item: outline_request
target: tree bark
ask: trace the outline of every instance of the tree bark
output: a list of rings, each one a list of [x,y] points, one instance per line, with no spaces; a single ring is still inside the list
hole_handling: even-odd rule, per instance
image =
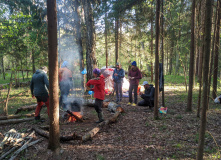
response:
[[[208,104],[208,82],[209,64],[211,38],[211,32],[212,14],[212,6],[213,0],[206,0],[206,8],[205,13],[207,13],[205,16],[205,36],[204,43],[205,47],[204,52],[204,57],[203,80],[203,103],[201,115],[201,120],[200,124],[199,137],[198,149],[197,156],[197,160],[202,160],[203,158],[204,146],[205,136],[206,124],[207,118],[206,116]]]
[[[58,58],[57,37],[57,21],[56,0],[47,0],[47,6],[48,26],[48,49],[49,69],[49,81],[50,87],[49,85],[50,101],[50,112],[49,116],[50,122],[50,132],[48,148],[52,150],[56,154],[58,154],[60,150],[60,143],[59,139],[60,135],[59,122],[59,107],[58,86]]]
[[[150,43],[151,49],[151,59],[149,60],[151,60],[150,64],[151,68],[151,82],[153,82],[153,1],[151,4],[151,43],[150,41],[151,45]]]
[[[87,80],[91,79],[93,75],[93,70],[95,67],[96,69],[95,47],[96,49],[95,42],[95,28],[94,23],[93,12],[90,1],[88,0],[84,0],[84,13],[86,29],[86,54],[87,72]]]
[[[118,51],[119,37],[118,39],[119,32],[118,34],[119,30],[119,19],[117,15],[115,18],[115,65],[118,61],[118,53],[119,55]]]
[[[156,42],[155,47],[156,45],[155,50],[155,86],[154,103],[154,119],[159,119],[158,113],[159,103],[158,105],[159,101],[159,56],[160,44],[159,40],[160,42],[160,0],[157,0],[156,5]]]
[[[161,50],[162,65],[163,79],[164,77],[164,28],[163,30],[164,24],[164,20],[163,16],[164,18],[163,13],[164,0],[162,0],[161,5],[161,43],[162,41],[161,45],[162,43]],[[162,106],[165,107],[165,103],[164,92],[164,83],[162,83]]]
[[[189,84],[188,97],[187,106],[186,110],[188,111],[192,111],[192,98],[193,82],[194,66],[194,56],[195,56],[194,52],[195,48],[194,49],[195,43],[195,37],[194,39],[195,31],[195,22],[194,24],[195,20],[195,0],[192,0],[192,8],[191,25],[191,40],[190,45],[191,43],[190,48],[190,59],[189,76]]]
[[[218,63],[219,51],[220,35],[220,17],[221,19],[220,12],[220,1],[218,0],[217,4],[218,2],[217,8],[218,12],[217,23],[216,28],[217,26],[216,31],[215,45],[215,49],[214,64],[213,80],[213,93],[212,95],[214,99],[217,97],[217,86],[218,70]]]
[[[22,115],[23,114],[19,115],[11,115],[5,116],[1,116],[0,119],[1,120],[14,119],[22,117],[34,117],[34,114],[26,114]]]

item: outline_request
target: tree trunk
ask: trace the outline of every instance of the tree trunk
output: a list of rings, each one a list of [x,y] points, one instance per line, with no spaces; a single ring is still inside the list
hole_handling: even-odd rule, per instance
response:
[[[32,71],[34,75],[36,69],[35,68],[35,61],[34,50],[32,48]]]
[[[4,60],[4,56],[2,56],[2,72],[4,80],[5,80],[5,73]]]
[[[212,11],[212,6],[213,0],[206,0],[206,10],[204,10],[206,14],[205,17],[205,32],[202,33],[205,33],[204,43],[205,47],[204,52],[204,57],[203,80],[203,103],[201,115],[201,120],[200,124],[199,137],[198,149],[197,156],[197,160],[201,160],[203,159],[204,147],[205,136],[206,124],[207,117],[206,116],[208,104],[208,81],[209,65],[210,49],[211,39],[211,35]]]
[[[189,76],[189,85],[188,96],[187,107],[187,111],[192,111],[192,97],[193,83],[194,61],[194,56],[195,56],[194,52],[195,48],[194,49],[195,43],[195,37],[194,39],[195,31],[195,22],[194,24],[195,20],[195,0],[192,0],[192,8],[191,25],[191,40],[190,45],[191,43],[190,48],[190,59]]]
[[[96,48],[95,43],[95,28],[94,24],[93,11],[89,0],[85,0],[83,1],[84,7],[84,14],[86,29],[86,54],[87,72],[87,80],[91,79],[93,75],[93,69],[96,68],[96,64],[95,51]]]
[[[219,58],[218,60],[219,51],[220,35],[220,17],[221,19],[220,14],[220,1],[218,0],[218,2],[216,3],[218,3],[217,7],[218,13],[216,29],[216,34],[214,36],[216,35],[215,42],[215,49],[214,64],[213,80],[213,95],[212,93],[213,98],[216,98],[217,94],[217,86],[218,70],[218,62]]]
[[[198,102],[197,111],[198,109],[197,113],[197,117],[199,117],[200,113],[201,99],[202,82],[203,62],[204,45],[203,42],[204,44],[204,38],[203,34],[201,34],[200,37],[202,44],[200,48],[199,49],[199,56],[198,71],[198,75],[199,89]],[[205,29],[204,23],[205,19],[205,0],[202,0],[201,3],[201,27],[202,25],[201,29],[201,33],[205,33],[204,31]]]
[[[214,26],[214,31],[213,38],[211,44],[212,49],[211,50],[210,60],[209,75],[209,86],[208,93],[209,91],[208,96],[208,98],[209,98],[210,94],[211,81],[212,77],[213,70],[214,54],[216,35],[217,37],[216,32],[217,28],[218,29],[217,27],[218,21],[217,17],[218,19],[218,14],[220,14],[220,4],[218,0],[217,2],[217,6],[216,6],[217,8],[215,13],[214,24],[213,22]],[[209,101],[208,99],[208,101],[209,104]],[[207,105],[210,106],[208,105],[210,104]]]
[[[49,76],[49,81],[50,87],[49,85],[50,101],[50,112],[49,116],[50,120],[50,132],[48,148],[52,150],[56,154],[58,154],[60,150],[60,143],[59,139],[60,135],[59,122],[59,107],[58,86],[58,58],[57,37],[57,23],[56,0],[47,0],[47,6],[48,26],[48,49],[49,69],[50,67]]]
[[[108,26],[106,25],[108,25],[107,21],[108,23],[107,18],[107,0],[105,0],[105,46],[106,60],[106,68],[108,68],[108,49],[107,36],[107,32]]]
[[[151,58],[150,56],[151,60],[150,58],[151,62],[150,64],[151,68],[151,82],[153,82],[153,1],[151,4],[151,43],[150,41],[151,45],[150,43],[151,47]]]
[[[155,86],[154,103],[154,119],[159,119],[158,113],[159,103],[158,105],[159,101],[159,58],[160,42],[160,0],[157,0],[156,5],[156,36],[155,53]]]
[[[118,50],[118,46],[119,42],[118,35],[119,25],[119,21],[118,17],[115,17],[115,65],[118,61],[118,53],[119,55]]]
[[[164,78],[164,29],[163,31],[164,23],[163,12],[164,0],[162,0],[161,4],[162,2],[161,9],[161,39],[162,43],[161,50],[162,64],[162,71],[163,73],[162,74]],[[165,107],[164,91],[164,83],[162,83],[162,106]]]
[[[83,50],[82,43],[81,28],[80,17],[80,13],[78,12],[78,8],[80,4],[79,3],[78,1],[73,1],[73,6],[75,7],[74,12],[76,24],[75,23],[76,27],[76,43],[78,47],[79,53],[80,60],[79,58],[80,64],[80,72],[84,70],[84,65]],[[85,87],[86,78],[85,77],[85,73],[82,77],[81,86],[83,90]]]

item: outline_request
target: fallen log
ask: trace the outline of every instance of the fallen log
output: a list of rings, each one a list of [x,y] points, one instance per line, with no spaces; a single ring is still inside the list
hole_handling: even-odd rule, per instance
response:
[[[32,104],[34,105],[26,106],[16,109],[18,110],[14,113],[17,114],[22,111],[26,111],[35,110],[37,106],[37,104]]]
[[[33,118],[26,118],[24,119],[14,119],[6,120],[2,120],[0,121],[0,125],[7,124],[14,124],[24,122],[30,121],[35,119]]]
[[[30,114],[25,114],[21,115],[23,114],[17,115],[11,115],[5,116],[1,116],[0,119],[1,120],[14,119],[22,117],[33,117],[34,115],[34,113]]]
[[[74,133],[75,134],[64,136],[60,136],[60,141],[65,142],[63,141],[77,140],[81,140],[82,138],[82,137],[77,135]],[[38,134],[48,139],[49,139],[49,132],[39,128],[35,127],[33,127],[33,128],[37,134]]]
[[[117,118],[119,117],[120,113],[124,112],[124,111],[121,107],[117,107],[120,109],[117,109],[117,110],[113,116],[109,119],[98,124],[97,127],[94,128],[83,136],[82,137],[82,141],[84,142],[91,139],[93,137],[98,133],[103,126],[108,125],[112,123],[116,122]]]

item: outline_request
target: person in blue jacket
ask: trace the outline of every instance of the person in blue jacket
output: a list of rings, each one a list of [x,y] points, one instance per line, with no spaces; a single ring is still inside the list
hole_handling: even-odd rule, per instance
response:
[[[48,70],[46,66],[44,66],[42,67],[36,71],[32,77],[31,83],[30,86],[32,97],[37,99],[37,107],[35,111],[35,120],[40,120],[40,112],[42,108],[43,105],[45,104],[47,107],[48,117],[49,115],[49,83],[47,75],[47,72]]]
[[[116,101],[117,103],[121,101],[122,99],[123,92],[122,90],[123,78],[125,77],[125,73],[124,69],[122,69],[120,64],[118,61],[116,64],[116,67],[113,73],[113,74],[112,78],[113,77],[115,92],[116,90]]]

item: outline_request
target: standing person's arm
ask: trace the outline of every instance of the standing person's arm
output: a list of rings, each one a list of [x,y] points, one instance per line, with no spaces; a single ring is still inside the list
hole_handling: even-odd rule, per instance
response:
[[[142,75],[139,69],[138,68],[138,72],[137,76],[134,77],[134,79],[142,79]]]
[[[46,74],[44,74],[44,82],[48,90],[49,90],[49,82]]]
[[[125,72],[122,68],[121,73],[120,71],[118,75],[120,78],[124,78],[125,76]]]

